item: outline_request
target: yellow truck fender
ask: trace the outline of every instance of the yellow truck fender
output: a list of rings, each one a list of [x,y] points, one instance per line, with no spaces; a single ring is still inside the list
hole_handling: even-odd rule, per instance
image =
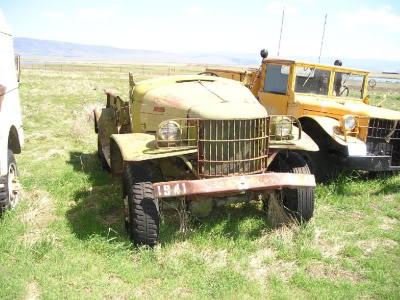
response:
[[[333,118],[321,116],[310,115],[306,115],[298,119],[301,121],[301,122],[306,119],[311,119],[315,121],[334,141],[343,146],[347,146],[350,144],[363,144],[365,143],[356,137],[352,136],[347,136],[347,142],[342,132],[340,131],[340,127],[339,120],[337,120]]]
[[[120,175],[123,173],[126,162],[136,162],[163,158],[168,157],[184,155],[197,152],[197,148],[193,149],[182,149],[160,148],[156,148],[156,138],[154,134],[142,133],[128,133],[124,134],[112,134],[110,140],[110,162],[111,170],[113,175]]]

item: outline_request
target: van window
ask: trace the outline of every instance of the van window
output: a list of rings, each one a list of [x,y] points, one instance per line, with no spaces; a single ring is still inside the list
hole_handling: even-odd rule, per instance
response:
[[[277,94],[286,95],[288,82],[288,67],[286,66],[270,64],[267,64],[266,69],[266,73],[264,85],[264,92],[267,93],[272,93]]]

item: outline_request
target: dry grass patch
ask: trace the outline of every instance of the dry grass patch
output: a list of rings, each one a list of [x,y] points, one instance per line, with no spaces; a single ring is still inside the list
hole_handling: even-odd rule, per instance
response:
[[[339,280],[354,282],[360,282],[363,278],[360,274],[347,270],[341,269],[339,265],[335,264],[327,264],[320,262],[314,262],[307,266],[305,270],[310,276],[316,279]]]
[[[35,190],[30,192],[23,191],[21,196],[27,202],[29,206],[27,210],[20,216],[22,222],[29,226],[31,228],[41,229],[46,228],[48,224],[56,218],[53,213],[53,204],[48,192],[39,190]]]
[[[27,287],[27,291],[26,295],[24,299],[27,300],[36,300],[41,298],[41,294],[40,289],[37,283],[33,281],[34,282],[30,282]]]
[[[397,242],[390,239],[381,239],[379,240],[375,239],[371,239],[369,240],[365,240],[359,241],[355,244],[363,250],[365,254],[368,254],[373,252],[379,247],[389,248],[393,248],[399,244]]]
[[[331,237],[326,234],[330,231],[323,229],[319,228],[315,228],[315,237],[313,241],[313,247],[319,249],[324,257],[327,258],[338,258],[340,254],[343,250],[345,248],[346,244],[341,237],[337,236],[333,236]]]
[[[379,226],[379,228],[385,231],[392,231],[394,230],[394,226],[396,226],[399,222],[397,219],[385,216],[384,215],[381,219],[381,223]]]
[[[274,228],[278,228],[287,224],[298,224],[297,220],[290,216],[286,213],[281,200],[275,193],[271,193],[269,196],[268,209],[268,213],[267,215],[272,227]]]
[[[287,261],[277,260],[270,264],[269,264],[267,268],[268,276],[271,277],[279,277],[282,281],[287,282],[289,282],[292,277],[298,270],[299,269],[297,263],[294,261]]]

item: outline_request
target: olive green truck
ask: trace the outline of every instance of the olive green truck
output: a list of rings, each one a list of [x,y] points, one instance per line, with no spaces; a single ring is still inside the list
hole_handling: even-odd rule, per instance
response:
[[[159,241],[160,223],[160,211],[166,209],[176,202],[184,202],[184,206],[192,215],[205,216],[216,206],[253,200],[261,200],[267,206],[271,193],[278,194],[288,214],[300,221],[307,221],[313,216],[315,180],[303,158],[293,151],[318,151],[316,144],[302,131],[300,122],[295,118],[288,116],[271,116],[246,87],[232,80],[202,75],[192,75],[165,77],[135,83],[130,75],[129,101],[125,101],[107,90],[107,107],[94,110],[95,130],[98,135],[98,152],[103,167],[110,169],[113,176],[121,176],[122,180],[125,222],[129,237],[137,244],[154,245]]]

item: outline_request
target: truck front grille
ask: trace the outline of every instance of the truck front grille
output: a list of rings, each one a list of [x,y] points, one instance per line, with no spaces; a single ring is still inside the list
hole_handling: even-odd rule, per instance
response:
[[[400,121],[389,120],[381,119],[371,118],[369,122],[368,131],[368,138],[380,138],[384,139],[390,135],[393,130],[392,136],[391,134],[390,140],[400,140]],[[396,128],[392,127],[396,126]]]
[[[366,143],[367,147],[367,154],[374,156],[388,156],[392,157],[392,165],[396,166],[400,164],[399,157],[400,145],[400,121],[399,121],[371,118],[369,122],[367,139]]]
[[[269,118],[260,118],[262,119],[242,120],[200,120],[199,125],[198,148],[198,172],[201,177],[215,177],[261,173],[266,169],[268,146]]]

